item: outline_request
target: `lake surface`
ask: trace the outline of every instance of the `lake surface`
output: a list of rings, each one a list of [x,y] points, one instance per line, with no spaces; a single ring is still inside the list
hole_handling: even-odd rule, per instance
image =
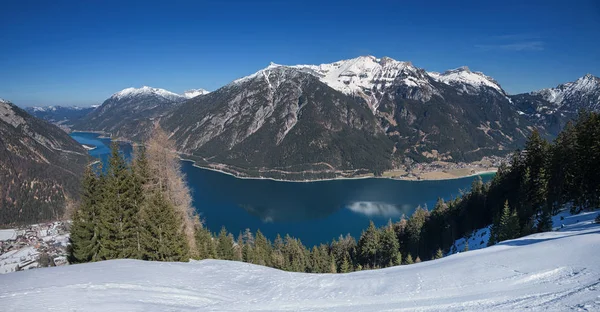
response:
[[[242,179],[226,174],[196,167],[189,161],[182,161],[182,168],[192,192],[194,206],[212,232],[218,232],[223,225],[235,235],[249,227],[254,233],[258,228],[269,238],[274,239],[278,232],[283,236],[287,233],[301,239],[304,244],[308,246],[330,241],[340,235],[351,234],[357,239],[372,219],[378,225],[384,225],[390,219],[397,221],[403,213],[408,216],[420,205],[427,205],[431,210],[439,196],[445,199],[458,196],[461,190],[469,190],[474,177],[435,181],[406,181],[376,178],[336,180],[309,182],[286,182],[257,179]],[[89,153],[105,162],[110,153],[110,139],[99,138],[98,134],[75,132],[70,135],[80,143],[97,147]],[[131,155],[131,146],[127,144],[120,144],[125,156]],[[485,182],[490,180],[494,174],[483,174],[482,178]]]

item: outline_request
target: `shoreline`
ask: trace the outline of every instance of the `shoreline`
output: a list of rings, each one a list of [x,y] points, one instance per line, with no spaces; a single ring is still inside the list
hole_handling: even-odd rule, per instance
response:
[[[231,172],[212,167],[199,165],[196,160],[185,158],[183,153],[178,153],[180,161],[191,162],[193,167],[221,173],[240,179],[263,180],[268,180],[280,182],[291,182],[304,183],[328,181],[350,180],[369,179],[383,179],[401,181],[423,182],[424,181],[439,181],[460,179],[482,175],[496,173],[498,168],[488,168],[485,170],[475,172],[464,175],[449,176],[430,178],[432,177],[422,177],[424,174],[439,173],[449,174],[443,171],[437,171],[423,172],[413,177],[383,176],[366,175],[350,177],[343,177],[339,176],[331,178],[324,178],[297,180],[277,178],[257,176],[244,176]],[[112,141],[122,142],[134,145],[135,143],[129,140],[119,139],[113,139],[110,137],[103,137],[108,133],[100,131],[86,131],[78,130],[71,133],[92,133],[99,134],[98,138],[103,139],[109,139]],[[395,171],[391,170],[383,173],[389,173]]]
[[[460,179],[465,178],[488,174],[497,173],[497,169],[481,171],[462,176],[451,177],[435,178],[436,179],[431,178],[419,179],[376,176],[368,176],[346,177],[327,178],[321,179],[299,180],[280,179],[267,177],[256,177],[240,176],[230,172],[225,171],[215,168],[198,165],[194,160],[179,157],[181,161],[191,162],[193,167],[206,170],[222,173],[239,179],[268,180],[280,182],[289,182],[306,183],[327,181],[348,180],[371,179],[384,179],[400,181],[420,182],[431,181],[439,181]],[[431,171],[434,172],[442,172],[440,171]]]

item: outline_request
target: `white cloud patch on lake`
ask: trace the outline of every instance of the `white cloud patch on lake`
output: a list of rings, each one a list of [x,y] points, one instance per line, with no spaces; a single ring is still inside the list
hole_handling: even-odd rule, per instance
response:
[[[403,205],[404,207],[400,207],[397,205],[379,202],[358,201],[360,202],[352,202],[345,207],[356,213],[359,213],[370,217],[374,216],[389,217],[395,217],[400,216],[403,212],[411,208],[407,205]]]

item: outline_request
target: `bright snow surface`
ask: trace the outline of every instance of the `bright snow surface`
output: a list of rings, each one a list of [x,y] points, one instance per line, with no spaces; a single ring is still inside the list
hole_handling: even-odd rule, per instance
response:
[[[0,299],[3,311],[29,311],[50,310],[73,311],[299,311],[486,311],[494,310],[507,311],[537,310],[556,311],[600,311],[600,227],[592,223],[594,213],[576,216],[560,231],[537,234],[501,243],[492,247],[457,254],[440,259],[412,265],[344,274],[315,274],[291,273],[245,263],[211,260],[187,263],[169,263],[117,260],[13,273],[0,276]]]

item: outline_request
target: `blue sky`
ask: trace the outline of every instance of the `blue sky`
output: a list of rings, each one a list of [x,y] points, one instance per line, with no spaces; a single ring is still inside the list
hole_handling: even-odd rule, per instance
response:
[[[5,0],[0,3],[0,96],[22,106],[37,105],[87,105],[100,103],[112,94],[126,87],[148,85],[180,93],[191,88],[214,90],[237,78],[247,75],[267,66],[271,61],[282,64],[320,64],[367,54],[407,61],[431,71],[442,71],[464,65],[493,77],[510,93],[518,93],[557,85],[590,73],[600,76],[600,3],[596,1],[457,1],[453,4],[433,1],[329,1],[180,1],[174,0],[157,2],[147,1],[121,3],[117,1],[24,1]]]

